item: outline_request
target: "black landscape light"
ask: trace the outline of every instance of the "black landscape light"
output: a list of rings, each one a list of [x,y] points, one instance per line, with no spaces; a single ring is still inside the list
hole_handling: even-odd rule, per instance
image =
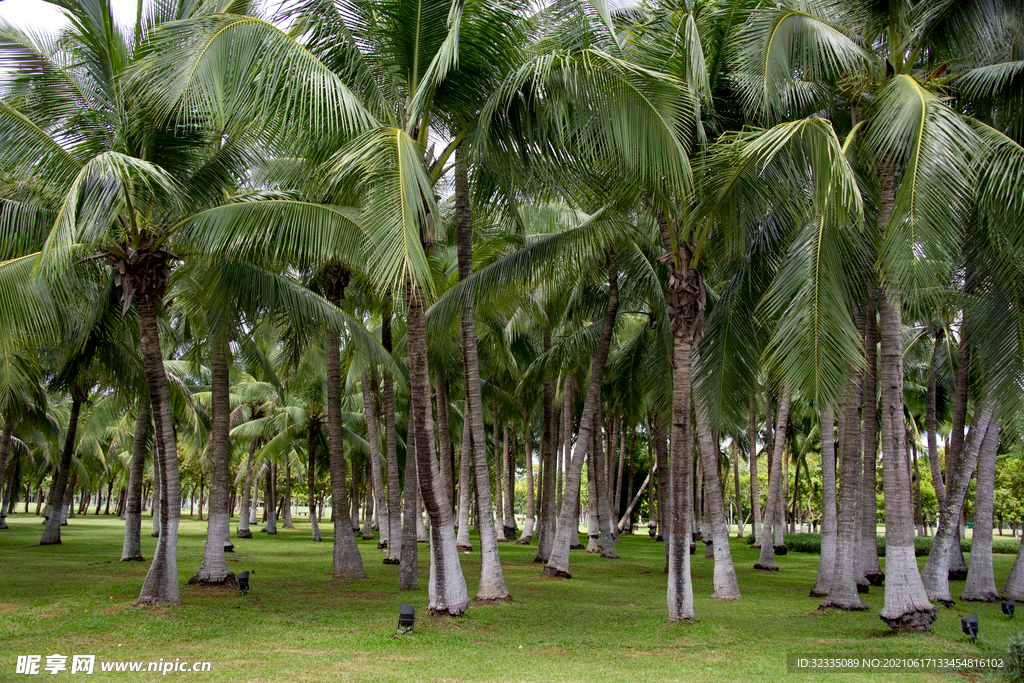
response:
[[[413,607],[407,604],[402,604],[399,611],[398,632],[400,634],[405,634],[411,632],[413,629],[415,618],[415,611]]]
[[[1013,600],[1010,600],[1001,602],[1001,607],[1003,613],[1011,618],[1014,618],[1014,612],[1015,604]]]
[[[977,613],[975,613],[965,619],[961,619],[963,632],[971,637],[972,642],[977,642],[977,637],[979,629]]]
[[[249,579],[250,571],[243,571],[237,577],[237,586],[242,596],[246,596],[249,591]]]

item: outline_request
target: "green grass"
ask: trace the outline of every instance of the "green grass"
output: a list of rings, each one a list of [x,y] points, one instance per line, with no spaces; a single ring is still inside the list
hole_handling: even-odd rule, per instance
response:
[[[62,530],[62,546],[38,547],[42,526],[38,517],[20,514],[7,518],[11,529],[0,533],[0,681],[34,679],[14,674],[18,654],[95,654],[99,660],[196,660],[213,662],[210,674],[168,673],[167,678],[213,681],[776,681],[780,680],[893,681],[963,680],[950,674],[836,674],[830,676],[786,674],[785,654],[963,655],[1005,650],[1016,629],[1000,612],[999,605],[958,603],[954,609],[943,608],[931,634],[893,636],[876,615],[883,602],[882,588],[863,596],[871,611],[851,614],[817,611],[818,599],[808,597],[819,557],[798,552],[778,559],[782,571],[768,574],[752,570],[757,554],[741,539],[731,543],[743,600],[729,603],[710,599],[713,561],[704,559],[702,543],[693,562],[696,622],[669,625],[665,601],[664,546],[640,535],[624,538],[617,548],[623,559],[610,561],[575,550],[571,557],[572,581],[546,579],[533,561],[537,546],[501,545],[505,578],[515,603],[473,606],[463,618],[435,618],[426,614],[428,569],[426,544],[419,545],[419,591],[399,592],[396,566],[383,566],[375,542],[359,541],[369,579],[349,583],[331,577],[331,524],[323,524],[324,543],[311,543],[305,518],[296,519],[297,530],[239,540],[228,564],[233,570],[256,569],[248,599],[233,591],[183,585],[200,564],[206,525],[187,518],[182,521],[178,553],[182,606],[153,608],[133,606],[149,563],[118,563],[124,525],[114,517],[76,518]],[[400,603],[417,608],[415,633],[393,639]],[[981,626],[980,644],[972,645],[960,632],[959,615],[977,611]],[[89,681],[154,681],[159,674],[103,674],[98,669]],[[477,585],[479,563],[476,554],[461,557],[471,594]],[[1004,583],[1014,557],[995,555],[997,584]],[[142,546],[148,559],[155,545],[146,516]],[[954,582],[954,597],[963,588]]]

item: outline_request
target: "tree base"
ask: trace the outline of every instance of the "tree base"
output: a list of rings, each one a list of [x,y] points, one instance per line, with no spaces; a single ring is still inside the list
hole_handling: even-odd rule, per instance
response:
[[[470,553],[473,551],[473,547],[470,545],[457,545],[457,552],[464,553]]]
[[[756,563],[753,568],[756,570],[767,571],[779,571],[778,567],[774,565],[765,565],[760,563]]]
[[[991,592],[983,592],[969,593],[965,592],[960,598],[962,601],[981,602],[990,602],[988,603],[1000,602],[1001,598],[997,593]]]
[[[783,556],[788,554],[788,546],[785,544],[782,544],[773,546],[774,554],[777,556]]]
[[[398,565],[400,564],[400,560],[392,558],[389,558],[385,557],[382,563],[386,565]]]
[[[698,531],[699,532],[692,532],[692,541],[696,541],[703,540],[703,536],[702,532]]]
[[[831,599],[831,598],[821,603],[818,610],[833,609],[837,609],[847,611],[864,611],[869,608],[864,602],[859,599]]]
[[[140,562],[145,561],[144,557],[140,555],[132,557],[123,557],[119,560],[122,562],[133,562],[137,561]]]
[[[253,538],[251,531],[247,530],[238,530],[236,534],[236,538]]]
[[[57,539],[42,539],[38,545],[54,545],[62,543],[60,539],[56,538]]]
[[[531,545],[532,538],[521,538],[516,541],[517,546],[518,545]]]
[[[538,555],[533,560],[534,563],[542,563],[547,564],[545,563],[549,560],[546,558],[544,558]]]
[[[195,575],[188,580],[187,584],[190,585],[215,586],[224,586],[233,588],[237,588],[237,583],[235,574],[229,571],[228,574],[223,580],[213,580],[207,577],[202,577],[198,574]]]
[[[503,529],[504,534],[507,539],[511,539],[516,537],[519,531],[519,529],[515,527],[511,527],[505,526]]]
[[[879,617],[896,632],[927,632],[936,618],[937,608],[933,607],[930,609],[921,610],[906,613],[895,618]]]
[[[571,579],[571,575],[569,572],[548,566],[545,567],[542,573],[544,575],[552,578]]]
[[[380,540],[377,545],[377,549],[379,550],[383,550],[387,549],[388,545],[386,540]]]
[[[857,583],[857,590],[858,594],[865,594],[869,593],[870,584],[866,583]]]
[[[958,568],[956,569],[950,569],[948,573],[948,579],[954,581],[966,581],[968,573],[968,568]]]
[[[816,598],[824,598],[829,596],[828,592],[823,591],[819,591],[817,588],[810,590],[809,597]]]
[[[150,536],[155,538],[159,538],[159,532],[154,532],[150,534]]]
[[[570,546],[570,550],[585,550],[586,547],[584,545],[577,542],[578,543],[571,544]]]
[[[883,586],[884,582],[885,574],[882,572],[873,572],[865,574],[865,577],[870,585],[879,587]]]
[[[664,542],[664,537],[660,534],[658,534],[654,540],[657,542]]]
[[[689,544],[689,554],[691,555],[695,555],[695,551],[696,547],[694,543]]]

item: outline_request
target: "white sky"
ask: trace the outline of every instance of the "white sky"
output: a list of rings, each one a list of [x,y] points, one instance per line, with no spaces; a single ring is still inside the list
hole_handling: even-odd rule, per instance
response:
[[[0,0],[0,18],[10,23],[21,26],[50,31],[56,31],[66,24],[61,11],[52,5],[41,0]],[[134,21],[136,4],[135,0],[111,0],[116,13],[121,19],[121,23]]]

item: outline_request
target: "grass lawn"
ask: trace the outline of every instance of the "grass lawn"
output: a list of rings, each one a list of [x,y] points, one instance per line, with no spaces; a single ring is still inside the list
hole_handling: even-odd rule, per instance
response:
[[[201,563],[206,524],[186,517],[181,524],[178,553],[182,606],[153,608],[133,606],[149,563],[119,563],[124,526],[116,517],[78,517],[62,530],[63,545],[38,547],[42,526],[38,517],[18,513],[7,519],[11,530],[0,532],[0,681],[34,680],[14,673],[17,655],[69,655],[82,654],[96,655],[97,667],[91,678],[65,671],[58,678],[100,681],[152,681],[162,677],[156,673],[102,673],[98,662],[116,660],[211,661],[210,673],[168,673],[166,679],[217,681],[775,681],[911,681],[998,680],[992,676],[916,673],[787,674],[786,655],[950,656],[1002,652],[1018,627],[1001,614],[999,605],[959,603],[952,609],[942,608],[931,634],[893,636],[876,615],[884,601],[881,587],[863,596],[871,611],[851,614],[815,611],[820,600],[808,597],[819,556],[793,553],[778,559],[782,571],[768,574],[752,570],[757,555],[742,539],[731,544],[743,600],[729,603],[710,599],[713,561],[704,559],[702,543],[693,564],[697,621],[683,625],[667,623],[664,546],[639,535],[623,538],[617,562],[573,550],[570,581],[546,579],[533,561],[537,546],[501,545],[505,577],[514,603],[474,606],[460,619],[427,616],[428,555],[425,543],[419,545],[419,591],[399,592],[397,566],[384,566],[375,542],[359,541],[368,578],[362,581],[337,581],[331,575],[331,524],[323,523],[324,543],[311,543],[306,518],[296,519],[297,529],[237,541],[228,563],[233,571],[256,570],[247,599],[232,590],[205,589],[184,585]],[[399,604],[412,604],[418,612],[415,633],[394,638]],[[973,645],[960,631],[960,615],[979,613],[980,643]],[[461,556],[471,594],[478,583],[479,562],[476,555]],[[996,554],[996,584],[1005,582],[1014,556]],[[148,516],[143,519],[143,551],[148,560],[155,545]],[[958,597],[963,584],[955,582],[951,592]]]

